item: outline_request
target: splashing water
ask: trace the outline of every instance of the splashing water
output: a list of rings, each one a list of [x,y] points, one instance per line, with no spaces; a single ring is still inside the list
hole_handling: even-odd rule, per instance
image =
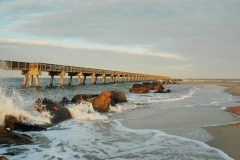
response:
[[[14,90],[12,92],[11,96],[6,96],[6,95],[3,89],[0,86],[0,125],[4,126],[4,120],[6,115],[12,115],[21,120],[25,121],[29,123],[43,124],[44,123],[50,123],[50,119],[45,116],[43,116],[39,115],[36,111],[32,110],[31,112],[25,110],[24,108],[26,108],[28,101],[26,102],[22,96],[20,96],[20,94]],[[46,112],[45,115],[47,114]]]
[[[92,104],[88,102],[81,102],[80,104],[76,105],[69,105],[67,106],[70,112],[72,117],[75,119],[80,120],[86,120],[90,121],[99,120],[103,120],[109,118],[105,115],[103,115],[95,111],[94,110]]]

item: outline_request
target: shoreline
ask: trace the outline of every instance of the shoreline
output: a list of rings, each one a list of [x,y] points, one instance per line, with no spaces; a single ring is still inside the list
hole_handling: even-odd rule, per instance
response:
[[[195,85],[202,84],[207,84],[220,85],[228,87],[232,88],[230,87],[239,86],[240,84],[240,80],[239,82],[231,81],[220,81],[208,80],[210,81],[206,80],[201,80],[203,81],[197,80],[190,80],[188,81],[177,81],[178,84],[187,84],[185,85],[193,84],[197,84]]]
[[[143,109],[137,109],[130,112],[124,113],[120,115],[116,115],[112,118],[117,119],[121,119],[122,125],[128,128],[135,129],[154,129],[163,131],[168,134],[180,136],[200,141],[214,148],[218,149],[222,151],[230,157],[236,159],[240,158],[240,152],[238,151],[240,147],[240,116],[236,116],[232,111],[227,110],[231,106],[239,106],[238,108],[240,109],[240,105],[239,101],[233,101],[221,104],[227,109],[225,111],[212,105],[206,105],[199,108],[178,108],[156,109],[145,108]],[[218,85],[226,87],[225,92],[234,96],[240,96],[240,82],[204,81],[179,81],[178,84],[185,85],[191,85],[189,84],[198,85],[205,84],[214,85]],[[132,119],[128,117],[136,117],[136,115],[139,117]],[[147,112],[147,116],[140,117],[141,115],[146,115]],[[200,135],[200,137],[196,136]]]
[[[214,137],[213,139],[205,143],[210,146],[221,150],[227,154],[232,158],[237,159],[239,159],[240,155],[239,149],[240,147],[240,122],[236,122],[228,124],[214,126],[206,127],[203,128]],[[181,81],[183,82],[179,82],[179,84],[210,84],[219,85],[227,87],[224,91],[233,96],[240,96],[240,82],[231,82],[211,81]],[[226,107],[225,111],[231,113],[237,117],[240,117],[240,103],[239,106],[226,106]]]

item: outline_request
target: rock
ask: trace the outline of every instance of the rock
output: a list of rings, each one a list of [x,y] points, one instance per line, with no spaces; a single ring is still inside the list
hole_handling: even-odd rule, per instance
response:
[[[0,127],[0,144],[30,144],[34,142],[32,141],[31,137],[27,136],[28,135],[23,135],[16,133],[12,131],[10,131],[1,126]]]
[[[170,93],[171,91],[172,90],[168,89],[164,92],[166,93]]]
[[[133,93],[149,93],[150,89],[149,87],[141,87],[139,88],[130,88],[129,91]]]
[[[74,103],[78,104],[79,103],[82,101],[87,101],[93,104],[94,105],[96,110],[102,112],[106,112],[109,108],[108,104],[104,104],[106,102],[101,102],[102,104],[100,104],[100,100],[101,101],[106,100],[106,96],[108,97],[109,95],[107,94],[110,94],[111,103],[111,106],[116,106],[117,103],[127,102],[126,96],[124,92],[122,91],[116,90],[112,90],[114,91],[105,91],[100,94],[100,95],[94,94],[78,94],[74,96],[71,102]],[[102,93],[104,96],[101,95]],[[99,108],[97,107],[98,105],[99,107]]]
[[[116,106],[116,104],[111,98],[111,106]]]
[[[153,90],[157,90],[162,89],[162,90],[166,89],[164,88],[162,83],[160,82],[155,81],[150,84],[152,89]]]
[[[170,89],[164,90],[160,89],[154,92],[155,93],[170,93],[172,91]]]
[[[108,112],[109,108],[110,105],[112,100],[110,96],[111,96],[111,91],[106,91],[104,92],[103,92],[98,96],[94,98],[92,103],[95,110],[99,111],[100,112]]]
[[[140,84],[134,83],[136,84],[133,84],[132,88],[139,88],[143,86],[144,85]]]
[[[164,91],[165,89],[163,85],[160,81],[155,81],[153,82],[144,82],[141,84],[133,84],[132,88],[129,89],[130,92],[135,93],[149,93],[150,90],[158,90],[153,93],[168,93],[171,91],[169,90]]]
[[[95,97],[99,96],[96,94],[78,94],[76,95],[72,98],[71,102],[75,104],[80,104],[81,102],[81,101],[85,100]]]
[[[5,118],[5,128],[10,128],[11,130],[15,130],[24,131],[22,132],[27,131],[38,131],[47,130],[46,128],[40,125],[35,124],[31,124],[23,122],[20,120],[18,120],[22,118],[17,119],[17,118],[11,115],[6,115]]]
[[[111,96],[110,97],[114,102],[115,104],[120,103],[127,102],[127,101],[126,97],[125,92],[117,90],[112,90],[114,91],[109,91],[111,92]]]
[[[72,118],[70,113],[68,109],[62,106],[58,103],[55,102],[51,100],[46,98],[42,99],[38,98],[40,99],[36,100],[34,106],[37,111],[41,113],[41,112],[45,111],[49,112],[51,116],[52,116],[50,120],[51,120],[52,124],[55,124],[69,119]]]
[[[9,159],[3,156],[0,156],[0,160],[7,160]]]
[[[66,97],[63,97],[61,101],[58,103],[63,106],[64,106],[69,104],[73,102],[69,101]]]

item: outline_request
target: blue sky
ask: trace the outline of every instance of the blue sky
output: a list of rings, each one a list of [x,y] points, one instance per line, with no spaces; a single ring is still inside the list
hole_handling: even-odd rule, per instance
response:
[[[240,1],[234,0],[132,0],[74,0],[70,1],[64,0],[0,0],[0,59],[4,60],[8,60],[32,62],[43,62],[95,68],[169,76],[173,78],[240,78],[240,69],[239,65],[240,57]],[[10,72],[5,72],[1,71],[0,75],[5,76],[12,76],[17,74]],[[20,72],[17,73],[21,76]]]

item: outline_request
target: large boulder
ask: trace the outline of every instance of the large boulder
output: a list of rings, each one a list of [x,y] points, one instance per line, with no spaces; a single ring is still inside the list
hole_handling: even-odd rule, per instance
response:
[[[156,93],[165,93],[170,91],[164,91],[165,88],[164,87],[162,83],[158,81],[153,81],[155,82],[144,82],[141,84],[133,84],[132,88],[129,89],[130,92],[135,93],[149,93],[150,90],[156,90]]]
[[[1,126],[0,127],[0,144],[30,144],[34,142],[32,141],[31,137],[27,136],[28,135],[23,135],[16,133],[12,131],[10,131]]]
[[[150,84],[152,90],[160,90],[160,89],[164,90],[165,89],[162,83],[157,81],[155,81]]]
[[[98,96],[94,98],[92,102],[94,109],[98,111],[99,112],[108,112],[109,110],[110,105],[112,100],[110,96],[111,96],[111,91],[106,91],[104,92],[103,92]]]
[[[4,156],[0,156],[0,160],[10,160]]]
[[[40,125],[35,124],[31,124],[21,121],[25,119],[25,118],[21,116],[20,118],[17,118],[11,115],[6,115],[5,118],[5,128],[10,128],[12,130],[27,131],[38,131],[47,130],[46,128]]]
[[[118,104],[116,103],[120,103],[127,102],[127,101],[126,97],[125,92],[117,90],[112,90],[114,91],[109,91],[111,92],[111,96],[110,97],[114,102],[114,103]]]
[[[97,94],[79,94],[75,95],[72,99],[71,102],[75,104],[80,104],[81,102],[81,101],[93,98],[93,97],[97,97],[99,95]]]
[[[143,86],[142,84],[134,83],[136,84],[133,84],[132,88],[139,88]],[[148,85],[148,84],[143,85],[146,86]]]
[[[42,99],[38,98],[35,102],[34,106],[37,111],[41,113],[45,111],[49,112],[51,116],[50,119],[52,124],[55,124],[69,119],[72,118],[72,117],[68,109],[58,103],[55,102],[51,100],[46,98]]]
[[[129,91],[133,93],[140,93],[138,94],[145,93],[149,93],[150,89],[149,87],[141,87],[137,88],[130,88]]]

